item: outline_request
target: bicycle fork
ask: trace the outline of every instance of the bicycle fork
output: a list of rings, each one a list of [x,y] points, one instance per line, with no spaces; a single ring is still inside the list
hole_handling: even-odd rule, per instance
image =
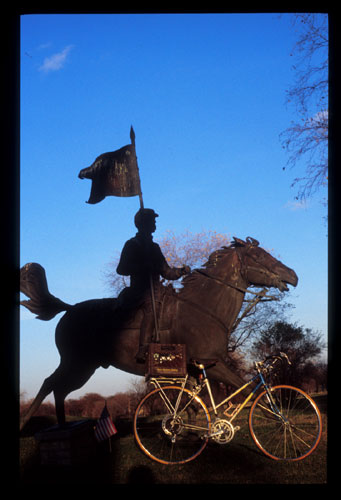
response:
[[[289,424],[289,423],[288,419],[284,416],[278,407],[272,395],[271,391],[266,383],[262,374],[259,374],[261,381],[259,385],[257,386],[263,385],[265,389],[266,393],[266,398],[270,406],[271,410],[268,409],[270,408],[263,407],[261,404],[262,409],[266,410],[266,411],[271,413],[280,419],[281,419],[284,424]]]

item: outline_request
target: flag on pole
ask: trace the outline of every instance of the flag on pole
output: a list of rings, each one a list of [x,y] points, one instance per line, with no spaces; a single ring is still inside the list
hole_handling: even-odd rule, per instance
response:
[[[88,167],[81,170],[78,176],[81,179],[87,178],[92,180],[91,193],[87,203],[92,204],[98,203],[108,196],[129,197],[139,195],[141,201],[142,199],[140,180],[135,148],[135,134],[132,126],[130,134],[132,143],[112,152],[105,153],[97,157],[93,164]]]
[[[102,441],[109,438],[113,435],[117,433],[117,430],[111,418],[107,408],[106,403],[100,417],[97,422],[95,429],[95,436],[98,441]]]

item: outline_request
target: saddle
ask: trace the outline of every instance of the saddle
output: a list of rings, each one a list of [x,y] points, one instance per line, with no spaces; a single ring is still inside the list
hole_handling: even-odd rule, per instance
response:
[[[214,366],[218,361],[218,359],[207,359],[198,358],[194,359],[190,359],[189,362],[192,365],[197,368],[201,370],[203,369],[207,369]]]
[[[173,321],[176,315],[177,302],[176,293],[172,285],[165,286],[161,285],[158,291],[156,299],[158,314],[157,318],[159,331],[171,331]],[[143,317],[143,310],[144,302],[140,301],[136,307],[130,308],[122,307],[118,304],[115,312],[123,319],[124,329],[140,329]]]

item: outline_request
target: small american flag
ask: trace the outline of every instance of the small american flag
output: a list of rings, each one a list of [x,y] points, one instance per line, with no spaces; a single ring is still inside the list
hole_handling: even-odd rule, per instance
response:
[[[110,415],[107,408],[106,403],[100,417],[97,422],[95,429],[95,436],[98,441],[102,441],[109,438],[113,435],[117,433],[117,430],[111,419]]]

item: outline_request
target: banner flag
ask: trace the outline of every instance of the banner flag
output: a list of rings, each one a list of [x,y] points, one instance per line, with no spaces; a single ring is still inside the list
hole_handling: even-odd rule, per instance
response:
[[[78,177],[81,179],[87,178],[92,180],[91,193],[87,203],[92,204],[98,203],[108,196],[129,197],[139,195],[141,200],[141,193],[140,180],[134,141],[133,143],[113,152],[105,153],[97,157],[92,165],[80,171]],[[132,140],[135,138],[133,130],[131,128],[131,136]]]

